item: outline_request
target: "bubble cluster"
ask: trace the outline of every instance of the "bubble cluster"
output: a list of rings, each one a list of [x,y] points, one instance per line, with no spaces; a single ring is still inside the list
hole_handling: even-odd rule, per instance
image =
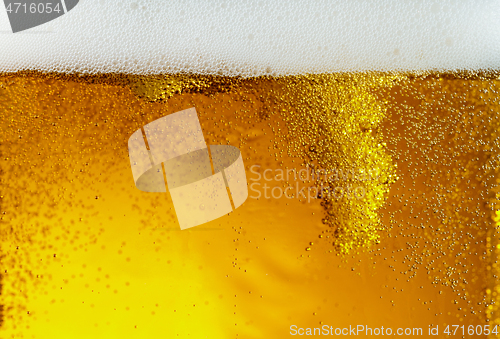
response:
[[[496,1],[438,1],[432,0],[403,2],[365,1],[316,1],[294,2],[244,1],[235,2],[215,1],[103,1],[82,0],[73,10],[55,20],[23,32],[12,34],[4,7],[0,6],[0,72],[32,70],[78,73],[102,73],[165,74],[190,73],[250,77],[257,75],[283,75],[371,70],[376,71],[456,70],[477,69],[485,70],[498,69],[500,65],[500,8]]]

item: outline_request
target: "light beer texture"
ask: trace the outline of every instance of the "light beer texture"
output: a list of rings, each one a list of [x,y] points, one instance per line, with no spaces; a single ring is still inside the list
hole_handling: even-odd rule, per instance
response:
[[[429,326],[498,324],[498,225],[500,221],[498,179],[500,114],[498,94],[500,83],[495,74],[385,73],[325,74],[275,77],[237,78],[183,74],[166,76],[92,75],[21,72],[0,74],[1,172],[1,273],[2,337],[69,338],[151,338],[155,337],[228,338],[281,338],[289,336],[290,326],[306,327],[363,325],[373,327],[421,327],[426,334]],[[181,232],[169,195],[136,190],[128,161],[127,140],[132,133],[153,120],[195,106],[207,144],[228,145],[239,147],[245,164],[250,197],[242,206],[227,216]],[[292,195],[278,196],[276,186]],[[346,194],[348,189],[357,189],[363,195]]]

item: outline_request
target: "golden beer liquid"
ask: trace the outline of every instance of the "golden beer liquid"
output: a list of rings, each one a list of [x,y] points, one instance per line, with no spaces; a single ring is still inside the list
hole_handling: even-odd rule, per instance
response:
[[[498,199],[499,140],[500,122],[499,98],[500,82],[495,74],[367,73],[265,77],[245,79],[194,75],[150,76],[112,75],[73,75],[22,72],[0,75],[1,168],[1,338],[287,338],[292,325],[302,328],[365,326],[373,328],[422,328],[426,338],[430,327],[440,326],[440,338],[446,325],[499,325],[498,304]],[[317,199],[253,198],[255,191],[250,189],[248,201],[229,215],[181,232],[168,194],[139,192],[133,181],[127,147],[128,136],[146,124],[166,115],[195,106],[207,144],[230,144],[241,149],[249,185],[266,182],[271,187],[347,186],[362,187],[366,195],[360,199],[320,194]],[[256,165],[274,175],[284,169],[341,171],[378,174],[324,182],[324,176],[263,182],[250,168]]]

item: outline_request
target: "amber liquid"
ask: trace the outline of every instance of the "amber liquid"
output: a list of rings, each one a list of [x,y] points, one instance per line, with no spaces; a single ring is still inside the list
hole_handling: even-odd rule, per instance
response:
[[[291,325],[301,328],[365,326],[373,328],[422,328],[425,338],[429,328],[439,326],[441,338],[447,325],[498,325],[497,228],[497,189],[500,121],[499,98],[500,82],[491,76],[439,74],[383,74],[325,75],[243,79],[189,75],[142,77],[117,75],[85,76],[27,73],[0,75],[1,163],[1,206],[2,314],[1,337],[66,338],[289,338]],[[244,204],[229,215],[181,232],[172,203],[165,194],[141,192],[134,186],[127,149],[127,138],[140,127],[161,117],[195,106],[207,144],[230,144],[241,150],[249,184],[263,194],[263,184],[273,187],[301,186],[364,187],[363,199],[318,194],[312,200],[300,196],[256,199],[254,190]],[[282,169],[377,172],[369,181],[348,177],[327,181],[323,177],[267,181],[250,170],[253,165],[276,175]]]

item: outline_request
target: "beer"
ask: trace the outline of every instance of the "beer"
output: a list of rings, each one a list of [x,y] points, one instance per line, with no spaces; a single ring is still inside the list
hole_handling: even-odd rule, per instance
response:
[[[301,334],[342,335],[344,330],[364,336],[403,333],[416,336],[481,335],[496,337],[498,285],[498,129],[498,92],[500,85],[497,71],[372,71],[283,74],[272,69],[248,78],[194,72],[152,73],[128,72],[78,73],[32,69],[3,72],[0,77],[0,115],[3,127],[2,146],[2,329],[5,337],[32,336],[44,338],[175,337],[207,337],[278,338]],[[132,134],[155,120],[195,107],[206,145],[230,145],[239,148],[245,168],[248,199],[228,215],[182,231],[169,193],[142,192],[134,183],[127,143]],[[63,18],[77,13],[78,6]]]

